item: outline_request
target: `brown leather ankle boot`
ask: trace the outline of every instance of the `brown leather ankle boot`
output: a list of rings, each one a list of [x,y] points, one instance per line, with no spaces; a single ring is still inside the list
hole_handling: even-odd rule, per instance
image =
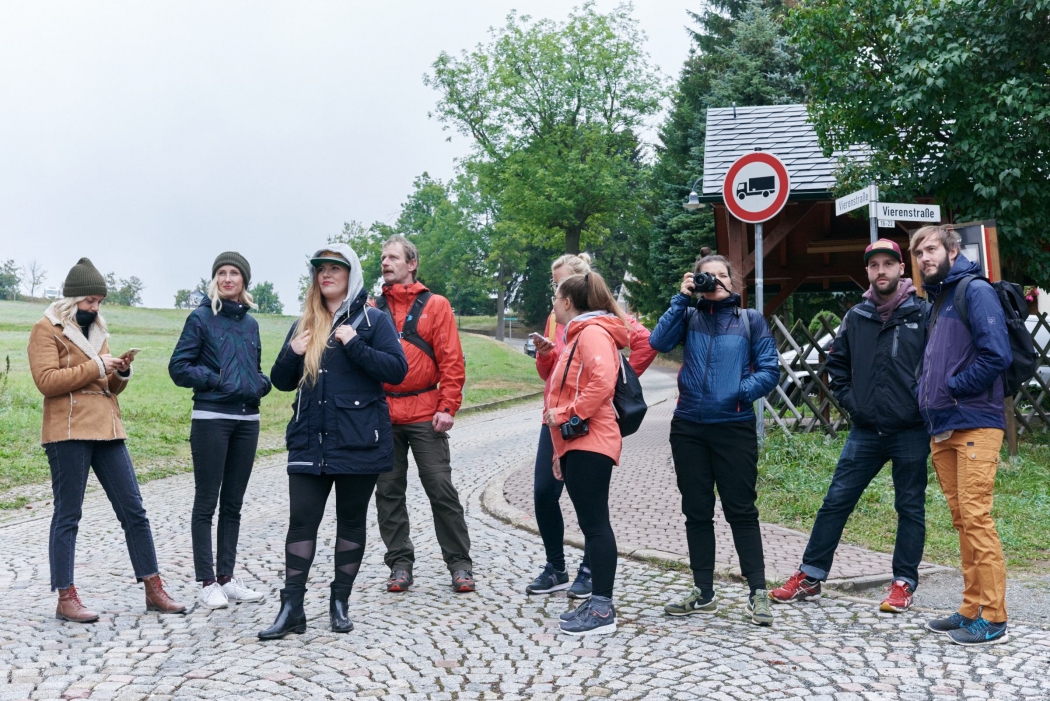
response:
[[[158,574],[142,579],[145,587],[146,611],[157,611],[161,613],[186,613],[186,607],[178,603],[168,594],[164,588],[162,580]]]
[[[100,615],[85,607],[81,601],[74,585],[70,584],[68,589],[58,589],[59,597],[55,615],[57,619],[81,623],[87,623],[97,621]]]

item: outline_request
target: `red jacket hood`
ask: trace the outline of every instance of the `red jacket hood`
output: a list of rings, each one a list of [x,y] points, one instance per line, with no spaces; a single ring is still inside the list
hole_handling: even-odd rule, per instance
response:
[[[409,302],[424,291],[429,291],[427,287],[418,281],[407,284],[384,284],[382,287],[382,294],[388,298],[388,302],[404,303]]]
[[[618,349],[627,347],[630,337],[630,330],[618,316],[607,312],[590,312],[572,319],[566,327],[566,344],[571,344],[586,326],[598,325],[610,334]]]

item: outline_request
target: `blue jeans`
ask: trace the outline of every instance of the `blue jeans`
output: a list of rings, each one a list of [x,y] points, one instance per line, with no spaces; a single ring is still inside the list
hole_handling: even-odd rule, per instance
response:
[[[74,566],[76,541],[89,471],[93,468],[122,526],[134,573],[138,581],[159,573],[154,544],[130,456],[123,440],[68,440],[44,444],[51,471],[54,507],[50,530],[49,553],[52,591],[67,588],[74,583]]]
[[[542,426],[540,434],[534,470],[534,504],[537,523],[544,545],[547,561],[561,571],[566,569],[563,541],[564,537],[564,523],[560,503],[560,499],[565,483],[556,479],[553,474],[553,446],[550,430],[547,426]],[[580,567],[590,569],[589,558],[586,549]]]
[[[862,428],[853,428],[847,439],[822,506],[818,512],[800,569],[808,576],[822,581],[827,579],[844,527],[865,489],[888,461],[892,463],[892,477],[895,494],[894,506],[898,517],[897,531],[892,563],[894,579],[903,579],[915,589],[918,583],[918,567],[921,561],[925,542],[925,493],[927,485],[927,460],[930,453],[930,438],[924,427],[886,435]]]

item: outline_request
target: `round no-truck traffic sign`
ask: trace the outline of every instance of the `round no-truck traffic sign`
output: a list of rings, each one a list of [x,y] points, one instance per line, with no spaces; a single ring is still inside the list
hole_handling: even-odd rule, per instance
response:
[[[741,221],[754,224],[769,220],[777,214],[787,202],[790,188],[790,180],[788,172],[782,161],[771,153],[759,151],[755,151],[742,156],[733,163],[726,174],[723,186],[723,198],[726,206],[731,214]]]

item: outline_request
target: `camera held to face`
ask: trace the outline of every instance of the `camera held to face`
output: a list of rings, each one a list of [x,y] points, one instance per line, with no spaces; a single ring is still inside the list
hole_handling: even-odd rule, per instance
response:
[[[582,419],[578,416],[572,416],[569,420],[561,424],[559,428],[563,439],[567,441],[589,434],[589,419]]]
[[[694,290],[695,293],[713,292],[720,286],[724,286],[715,275],[705,272],[702,272],[693,274]]]

